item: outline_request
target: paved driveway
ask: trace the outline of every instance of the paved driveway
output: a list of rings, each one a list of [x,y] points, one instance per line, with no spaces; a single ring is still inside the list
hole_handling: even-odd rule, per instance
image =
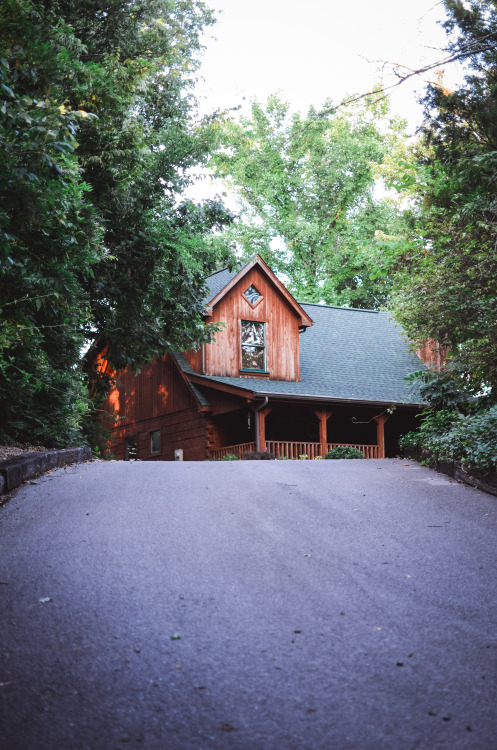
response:
[[[0,512],[0,747],[4,750],[111,750],[118,747],[151,750],[332,750],[497,749],[497,706],[496,499],[407,461],[370,461],[187,463],[93,463],[61,469],[25,487]]]

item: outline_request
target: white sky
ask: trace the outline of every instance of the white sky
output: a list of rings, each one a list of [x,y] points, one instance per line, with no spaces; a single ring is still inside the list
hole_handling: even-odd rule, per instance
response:
[[[203,99],[202,111],[235,106],[256,98],[264,100],[271,93],[280,91],[296,111],[304,111],[312,104],[319,107],[327,97],[337,102],[352,92],[367,92],[380,78],[380,60],[399,62],[414,68],[438,59],[437,47],[444,45],[447,37],[437,21],[444,16],[441,2],[432,0],[287,0],[207,0],[208,5],[218,11],[218,23],[209,30],[201,71],[204,81],[197,91]],[[420,114],[412,84],[404,84],[393,93],[393,109],[407,118],[412,129],[419,123]],[[416,86],[420,93],[423,89],[423,81],[418,78]],[[446,79],[449,83],[452,75],[450,65],[446,71]]]
[[[270,93],[280,92],[295,111],[305,112],[311,104],[319,108],[328,97],[337,103],[351,93],[366,93],[381,77],[382,61],[398,62],[415,69],[440,58],[440,48],[446,44],[446,35],[438,22],[444,17],[442,2],[434,0],[251,0],[207,0],[208,6],[218,11],[218,22],[210,28],[204,40],[206,48],[200,73],[203,79],[197,89],[202,114],[242,105],[246,112],[253,98],[264,101]],[[392,111],[407,118],[411,133],[421,123],[422,109],[417,101],[427,82],[418,77],[392,91]],[[460,74],[454,66],[447,66],[443,81],[449,86]],[[194,190],[198,198],[206,197],[206,181],[202,181]],[[385,85],[393,82],[392,77],[384,80]],[[435,78],[432,72],[426,79]]]

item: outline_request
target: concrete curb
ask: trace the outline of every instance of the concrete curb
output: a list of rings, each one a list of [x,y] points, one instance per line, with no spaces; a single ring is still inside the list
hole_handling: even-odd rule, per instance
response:
[[[25,453],[0,462],[0,495],[11,491],[19,486],[25,481],[36,477],[51,469],[74,463],[80,463],[91,459],[91,447],[85,446],[56,450]]]

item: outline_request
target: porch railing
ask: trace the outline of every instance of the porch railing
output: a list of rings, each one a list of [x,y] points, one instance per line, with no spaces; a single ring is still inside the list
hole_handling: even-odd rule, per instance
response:
[[[299,442],[277,441],[266,441],[266,450],[275,454],[277,458],[284,457],[290,459],[298,459],[302,455],[306,455],[308,459],[313,459],[320,455],[320,443],[310,442]]]
[[[275,454],[277,458],[299,459],[300,455],[306,455],[310,461],[321,455],[321,444],[312,442],[265,441],[265,450]],[[215,459],[221,459],[227,454],[233,454],[242,459],[243,453],[250,451],[255,451],[255,442],[227,446],[209,451],[209,457]],[[336,447],[345,445],[360,450],[367,459],[378,459],[380,456],[380,449],[378,445],[327,443],[327,450],[329,451]]]
[[[242,458],[242,454],[249,451],[255,451],[255,442],[251,442],[249,443],[227,446],[213,450],[209,450],[209,457],[215,459],[222,459],[225,455],[230,454],[236,455],[238,458]]]

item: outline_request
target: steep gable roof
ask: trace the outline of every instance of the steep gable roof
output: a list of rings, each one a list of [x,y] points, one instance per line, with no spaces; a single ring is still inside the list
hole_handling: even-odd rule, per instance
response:
[[[207,308],[211,308],[218,302],[254,267],[258,266],[260,270],[270,281],[287,303],[295,312],[299,318],[299,325],[303,327],[312,326],[312,320],[303,309],[260,256],[256,255],[252,261],[243,265],[232,271],[225,269],[216,273],[209,277],[206,281],[209,291],[210,299],[204,300]]]
[[[300,335],[300,356],[301,378],[298,382],[198,375],[188,368],[188,377],[200,385],[236,388],[252,397],[272,396],[343,402],[362,402],[384,404],[401,403],[413,405],[422,403],[418,389],[404,379],[409,375],[424,368],[424,364],[410,349],[402,329],[397,325],[389,313],[302,303],[301,306],[314,321],[314,325]]]
[[[257,378],[208,376],[194,372],[183,355],[176,355],[177,363],[191,383],[238,392],[252,398],[264,396],[321,400],[326,401],[384,404],[401,403],[415,405],[422,403],[418,388],[405,380],[410,374],[425,368],[423,362],[411,351],[405,334],[389,313],[308,303],[297,303],[261,258],[257,255],[254,260],[231,271],[224,269],[210,276],[206,281],[209,292],[205,301],[210,307],[221,299],[256,264],[268,275],[287,300],[290,299],[301,314],[305,330],[300,337],[300,381],[261,380]]]
[[[208,289],[208,293],[204,299],[204,304],[208,305],[229,283],[239,272],[243,266],[241,265],[231,271],[226,268],[216,272],[206,279],[206,285]]]
[[[404,333],[389,313],[302,303],[302,307],[312,315],[316,325],[300,337],[301,371],[301,383],[308,383],[314,393],[324,391],[337,398],[411,403],[420,401],[419,393],[404,379],[410,374],[423,368],[423,364],[411,350]]]

